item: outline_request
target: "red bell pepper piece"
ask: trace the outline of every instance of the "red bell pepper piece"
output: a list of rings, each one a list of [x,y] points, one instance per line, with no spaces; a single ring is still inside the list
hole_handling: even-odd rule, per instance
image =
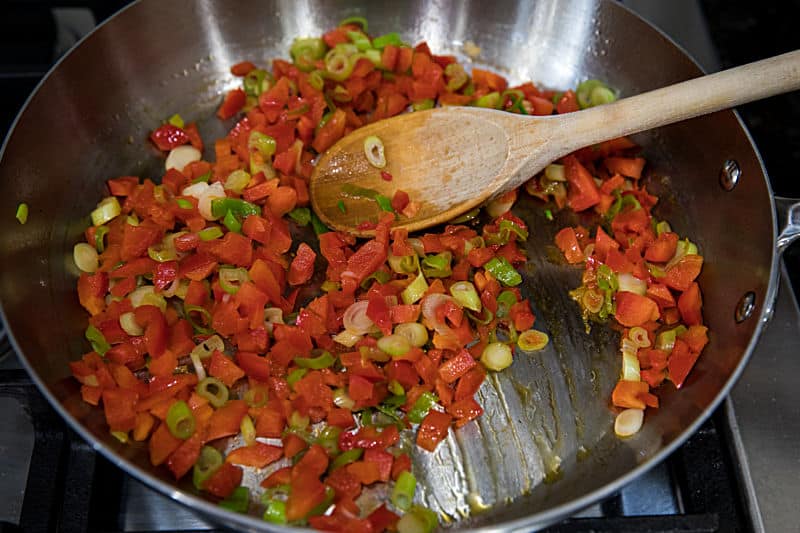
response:
[[[369,485],[380,480],[381,476],[380,467],[375,463],[363,461],[352,462],[345,467],[348,473],[355,477],[362,485]]]
[[[452,419],[451,415],[434,410],[430,410],[428,414],[422,421],[419,427],[416,441],[418,446],[432,453],[441,441],[447,436]]]
[[[116,196],[129,196],[135,191],[139,184],[139,178],[135,176],[122,176],[124,177],[115,178],[108,180],[107,184],[111,195]]]
[[[224,383],[227,387],[231,387],[240,379],[245,376],[245,372],[234,363],[230,358],[215,350],[212,355],[210,365],[208,371],[209,375],[218,379]]]
[[[582,262],[584,259],[584,255],[578,242],[576,233],[574,229],[570,227],[566,227],[558,232],[555,237],[555,245],[564,253],[565,257],[570,264],[574,264]]]
[[[679,296],[677,306],[680,312],[681,317],[686,324],[690,326],[702,324],[702,298],[698,284],[694,282]]]
[[[351,398],[356,401],[365,400],[369,400],[372,396],[374,392],[374,387],[372,382],[358,375],[352,375],[349,380],[349,386],[348,391]]]
[[[203,438],[204,432],[199,427],[192,436],[184,441],[169,457],[167,461],[167,466],[172,473],[176,480],[181,478],[192,468],[199,458],[201,449],[203,445]]]
[[[698,276],[702,268],[703,261],[703,257],[699,255],[691,254],[683,257],[675,264],[666,271],[663,281],[666,285],[674,289],[682,291],[686,291]]]
[[[105,415],[107,423],[112,431],[121,431],[126,432],[134,428],[136,415],[135,406],[140,395],[134,390],[120,388],[103,390],[102,395]]]
[[[241,483],[243,476],[243,469],[230,463],[226,462],[219,468],[204,482],[203,487],[206,491],[220,498],[227,498]]]
[[[304,518],[318,505],[324,501],[325,497],[325,487],[315,474],[311,473],[301,473],[293,477],[290,486],[290,492],[286,504],[286,517],[289,522]]]
[[[602,161],[611,174],[617,174],[638,180],[641,176],[642,171],[645,164],[645,158],[640,158],[608,157]]]
[[[243,400],[230,400],[214,412],[209,421],[207,439],[209,441],[239,433],[240,426],[242,418],[247,414],[248,406]]]
[[[172,435],[167,427],[166,423],[161,423],[153,433],[150,438],[148,444],[150,460],[153,466],[157,466],[163,463],[184,441]]]
[[[680,338],[676,340],[669,358],[668,365],[668,371],[670,380],[675,384],[676,388],[681,388],[699,356],[699,352],[692,352],[687,344]]]
[[[577,101],[577,96],[572,90],[568,90],[561,97],[556,105],[556,109],[559,114],[561,114],[578,111],[580,108]]]
[[[168,261],[159,263],[158,263],[153,274],[153,283],[158,291],[165,289],[170,284],[177,279],[178,269],[178,265],[177,261]]]
[[[158,358],[165,352],[169,334],[167,324],[164,315],[158,307],[151,305],[142,305],[134,310],[136,322],[144,329],[145,344],[148,352],[152,357]]]
[[[326,124],[322,127],[316,135],[312,145],[315,150],[320,153],[324,152],[344,135],[346,123],[346,113],[338,107]]]
[[[283,450],[281,447],[269,445],[257,441],[253,444],[248,446],[241,447],[231,451],[226,457],[225,461],[230,463],[258,468],[263,468],[275,462],[283,456]]]
[[[615,316],[618,322],[623,325],[629,327],[640,326],[650,321],[659,319],[660,314],[658,305],[648,297],[625,291],[618,291],[615,296],[616,306],[616,311]]]
[[[107,273],[103,272],[98,272],[93,275],[82,273],[79,278],[77,287],[80,304],[93,316],[98,314],[105,309],[105,296],[108,289],[109,278]]]
[[[646,404],[642,396],[648,393],[649,387],[647,382],[619,380],[612,393],[612,401],[613,405],[623,408],[630,408],[645,409]]]
[[[235,356],[236,362],[246,375],[254,379],[261,381],[267,381],[270,376],[270,367],[267,359],[255,353],[242,351],[237,351]]]
[[[305,243],[301,243],[298,248],[295,256],[290,266],[287,279],[289,284],[293,286],[301,285],[310,280],[314,272],[314,265],[316,258],[316,253]]]
[[[363,455],[363,461],[367,463],[374,463],[378,468],[379,476],[379,480],[383,482],[389,481],[391,475],[394,456],[390,453],[379,449],[373,448],[365,451]]]
[[[678,240],[678,234],[671,232],[664,232],[649,246],[645,252],[645,260],[653,262],[667,262],[674,256]]]
[[[449,384],[455,381],[477,365],[476,361],[468,351],[462,349],[457,355],[446,362],[438,368],[438,373],[439,377]]]
[[[155,144],[158,149],[164,151],[169,151],[179,146],[189,143],[190,141],[189,137],[184,130],[168,123],[161,126],[152,132],[150,136],[151,141]]]
[[[223,102],[217,112],[218,117],[223,120],[227,120],[235,115],[244,107],[246,100],[246,93],[241,89],[233,89],[227,93]]]
[[[569,184],[568,193],[568,204],[574,211],[579,212],[587,209],[599,203],[600,201],[600,193],[591,174],[586,169],[577,159],[575,156],[571,155],[563,159],[566,178]]]
[[[297,475],[301,473],[306,474],[312,474],[319,477],[328,469],[329,459],[325,450],[320,444],[313,444],[298,462],[293,466],[293,475]]]

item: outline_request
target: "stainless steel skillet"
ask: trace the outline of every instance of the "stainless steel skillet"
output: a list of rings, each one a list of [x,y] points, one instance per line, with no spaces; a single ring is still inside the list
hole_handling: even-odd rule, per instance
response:
[[[267,529],[259,519],[230,514],[201,498],[185,483],[175,485],[168,472],[151,468],[145,449],[119,445],[107,432],[100,413],[83,406],[66,364],[87,350],[81,335],[86,319],[74,293],[75,272],[70,253],[109,177],[126,174],[158,177],[163,163],[144,141],[148,132],[173,112],[198,121],[207,140],[223,134],[226,126],[212,117],[223,91],[237,83],[227,72],[230,65],[242,59],[261,61],[284,55],[293,36],[317,34],[351,14],[367,16],[374,34],[400,30],[408,41],[427,40],[433,50],[462,54],[466,40],[481,46],[480,61],[519,81],[532,79],[549,88],[569,87],[586,78],[600,78],[630,95],[699,75],[699,68],[668,39],[616,3],[586,0],[515,2],[291,2],[188,1],[160,2],[154,0],[135,3],[88,37],[53,70],[30,99],[5,144],[0,167],[0,211],[9,220],[0,231],[0,303],[14,343],[44,394],[79,433],[115,463],[150,485],[225,524],[242,529]],[[579,282],[577,272],[549,261],[548,248],[559,226],[576,221],[565,214],[549,224],[535,200],[522,201],[518,211],[535,229],[529,244],[526,290],[536,304],[537,325],[551,334],[552,347],[535,357],[520,357],[510,370],[487,382],[482,391],[486,415],[477,423],[463,428],[433,455],[416,455],[421,499],[462,527],[530,528],[553,522],[618,489],[678,446],[716,406],[739,375],[771,310],[776,290],[779,238],[773,198],[756,150],[734,112],[724,112],[638,136],[650,162],[650,187],[663,199],[657,213],[698,243],[707,262],[701,280],[712,340],[683,390],[663,392],[661,409],[648,416],[643,432],[624,442],[613,436],[608,398],[619,371],[615,334],[597,327],[587,336],[577,310],[565,293]],[[739,179],[731,191],[721,184],[718,176],[728,161],[736,161]],[[20,227],[11,217],[19,201],[31,205],[29,223]],[[783,232],[781,244],[796,237],[797,226]]]

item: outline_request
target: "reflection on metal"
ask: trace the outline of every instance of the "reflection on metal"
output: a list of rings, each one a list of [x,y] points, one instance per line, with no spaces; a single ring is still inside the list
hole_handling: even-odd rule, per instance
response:
[[[720,183],[724,190],[731,191],[735,188],[738,183],[741,176],[741,170],[738,162],[734,159],[729,159],[725,161],[720,172]]]
[[[748,291],[740,300],[735,311],[735,318],[737,323],[741,323],[750,317],[755,309],[756,296],[752,291]]]
[[[22,404],[16,398],[6,397],[0,397],[0,455],[1,459],[0,464],[0,523],[6,522],[18,525],[22,509],[31,458],[34,446],[34,428],[29,416]]]

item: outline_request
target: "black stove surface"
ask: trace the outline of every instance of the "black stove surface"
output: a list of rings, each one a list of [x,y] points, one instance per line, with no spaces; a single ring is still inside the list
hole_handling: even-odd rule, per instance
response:
[[[223,531],[188,510],[149,489],[108,462],[68,428],[40,394],[11,352],[8,341],[0,336],[0,453],[9,467],[0,465],[0,531],[180,531],[195,530]],[[747,503],[747,473],[742,470],[740,451],[732,444],[740,437],[728,401],[687,442],[666,461],[622,490],[619,494],[551,528],[550,532],[667,532],[741,532],[758,530],[751,503]],[[0,131],[7,130],[19,108],[55,59],[89,28],[128,2],[120,1],[29,2],[5,2],[0,11]],[[704,66],[711,70],[733,66],[800,47],[800,35],[789,22],[796,19],[800,6],[780,3],[773,6],[718,0],[687,2],[704,15],[713,51],[697,55],[717,64]],[[793,177],[796,162],[800,160],[800,94],[775,97],[738,108],[760,150],[776,195],[800,197],[800,182]],[[786,254],[786,262],[794,287],[800,288],[800,251],[797,246]],[[624,2],[647,15],[646,0]]]

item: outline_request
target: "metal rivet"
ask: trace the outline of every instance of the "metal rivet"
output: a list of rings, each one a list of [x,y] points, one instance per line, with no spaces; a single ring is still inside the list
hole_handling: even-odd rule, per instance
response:
[[[750,291],[745,294],[740,300],[737,305],[735,313],[735,319],[738,324],[749,318],[755,309],[756,305],[756,297],[754,292]]]
[[[736,187],[741,176],[741,170],[737,161],[733,159],[730,159],[725,161],[721,170],[719,179],[720,183],[724,190],[731,191]]]

